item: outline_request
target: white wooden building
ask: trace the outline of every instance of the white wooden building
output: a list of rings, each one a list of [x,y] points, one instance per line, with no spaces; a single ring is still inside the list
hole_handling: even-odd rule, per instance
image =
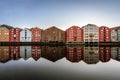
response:
[[[20,42],[31,42],[32,40],[31,36],[32,38],[32,34],[30,30],[26,28],[24,29],[20,32]]]

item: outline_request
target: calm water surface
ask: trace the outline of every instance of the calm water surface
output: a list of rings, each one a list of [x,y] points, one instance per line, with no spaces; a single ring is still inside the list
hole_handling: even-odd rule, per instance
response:
[[[0,46],[0,80],[44,80],[68,80],[66,79],[73,80],[120,80],[120,47],[107,47],[109,46],[103,47],[98,47],[100,46],[92,47],[68,47],[62,46],[64,47],[58,46],[59,47],[40,46]]]

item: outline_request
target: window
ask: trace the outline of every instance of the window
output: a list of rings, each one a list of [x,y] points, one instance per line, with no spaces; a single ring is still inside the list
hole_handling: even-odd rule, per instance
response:
[[[16,34],[14,34],[14,37],[16,37]]]
[[[31,37],[28,37],[28,41],[30,38]]]
[[[4,30],[4,28],[1,29]]]
[[[88,42],[88,39],[85,39],[85,42]]]
[[[4,37],[4,40],[6,40],[6,37]]]
[[[94,42],[97,42],[98,40],[99,39],[94,39]]]
[[[24,37],[21,38],[24,39]]]

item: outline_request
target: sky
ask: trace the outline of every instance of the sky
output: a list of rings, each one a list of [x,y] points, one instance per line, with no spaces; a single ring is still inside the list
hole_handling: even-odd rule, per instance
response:
[[[70,27],[74,25],[81,27],[86,25],[89,24],[95,24],[98,26],[107,26],[109,27],[120,26],[120,0],[0,0],[0,24],[5,24],[10,25],[16,27],[25,28],[38,27],[42,29],[45,29],[52,26],[55,26],[62,29],[63,30],[65,30]]]

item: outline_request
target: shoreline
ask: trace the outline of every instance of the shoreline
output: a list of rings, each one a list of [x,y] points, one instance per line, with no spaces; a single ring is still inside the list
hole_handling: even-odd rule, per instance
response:
[[[0,42],[0,46],[120,46],[120,42],[103,42],[95,43],[97,42],[93,43],[94,42],[87,43],[89,42],[83,43],[85,42],[77,43],[72,43],[58,42]]]

